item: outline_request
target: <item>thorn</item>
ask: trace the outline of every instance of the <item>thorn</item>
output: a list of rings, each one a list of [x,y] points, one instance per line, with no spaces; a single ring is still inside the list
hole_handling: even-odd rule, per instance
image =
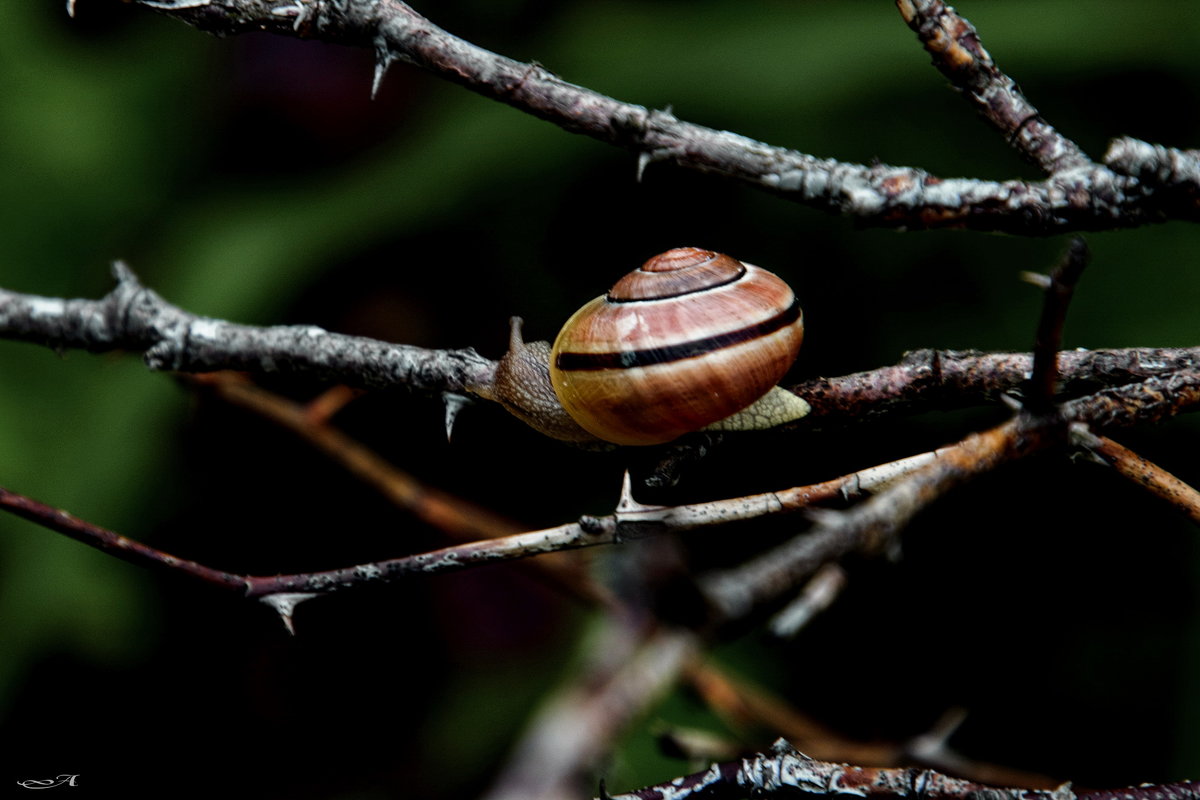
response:
[[[111,263],[110,273],[114,280],[119,284],[124,284],[129,283],[136,286],[138,281],[136,276],[126,263],[120,260],[117,260]]]
[[[644,151],[638,154],[638,160],[636,172],[636,182],[641,184],[646,167],[653,162],[653,157],[649,151]]]
[[[949,740],[967,718],[967,712],[965,708],[959,707],[953,707],[944,712],[929,731],[919,735],[908,742],[905,747],[905,752],[918,760],[932,762],[946,753]]]
[[[376,99],[387,71],[395,58],[385,46],[381,45],[377,45],[376,56],[376,61],[371,91],[370,95],[372,100]]]
[[[1051,791],[1051,797],[1055,800],[1075,800],[1077,797],[1076,793],[1073,791],[1071,782],[1067,782],[1060,785]]]
[[[66,5],[66,9],[69,17],[74,18],[75,16],[75,4],[76,0],[67,0]]]
[[[1000,399],[1009,410],[1015,413],[1021,411],[1023,407],[1021,401],[1012,395],[1007,393],[1000,395]]]
[[[772,744],[771,749],[774,754],[780,756],[792,756],[807,760],[811,760],[811,758],[797,750],[787,739],[780,737]]]
[[[459,412],[471,402],[469,398],[463,395],[451,392],[444,392],[442,396],[445,407],[445,426],[448,443],[452,442],[453,427]]]
[[[658,507],[656,506],[648,506],[640,503],[633,498],[632,491],[632,481],[630,473],[627,468],[623,475],[619,500],[616,508],[617,512],[629,512],[646,510]]]
[[[281,592],[262,596],[260,600],[275,610],[280,616],[283,623],[289,634],[295,636],[295,630],[293,622],[293,614],[296,607],[300,603],[318,596],[316,593],[304,593],[300,592],[294,593]]]

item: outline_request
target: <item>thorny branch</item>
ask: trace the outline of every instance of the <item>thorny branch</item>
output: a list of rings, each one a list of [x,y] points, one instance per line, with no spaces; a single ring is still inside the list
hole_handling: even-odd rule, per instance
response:
[[[376,87],[393,61],[405,62],[564,128],[637,153],[639,175],[648,164],[661,162],[730,178],[814,208],[848,216],[865,224],[911,229],[952,227],[1037,235],[1130,227],[1171,219],[1197,220],[1200,213],[1194,198],[1198,184],[1194,156],[1125,139],[1115,141],[1103,164],[1094,162],[1048,124],[990,59],[973,28],[939,0],[898,0],[897,5],[945,75],[1019,150],[1050,173],[1044,181],[998,181],[937,177],[919,168],[846,163],[780,147],[677,119],[671,112],[623,102],[565,81],[538,64],[522,63],[480,48],[440,28],[399,0],[137,0],[203,30],[222,35],[261,30],[374,49],[377,62]]]
[[[1130,787],[1112,792],[1074,792],[1068,784],[1049,790],[994,787],[951,777],[932,770],[913,768],[869,768],[819,761],[797,751],[784,740],[778,740],[772,752],[734,761],[714,764],[707,770],[661,784],[611,796],[611,800],[734,800],[745,797],[809,797],[852,796],[866,798],[925,798],[929,800],[1107,800],[1120,797],[1129,800],[1182,800],[1196,797],[1200,790],[1200,782],[1193,781],[1157,786]]]
[[[328,332],[316,326],[249,326],[195,315],[173,305],[142,284],[126,266],[114,265],[117,286],[100,300],[46,298],[0,288],[0,338],[32,342],[58,349],[81,348],[95,353],[116,350],[142,352],[149,369],[197,373],[231,369],[258,374],[291,374],[319,381],[382,389],[403,387],[435,395],[458,395],[490,381],[496,363],[471,349],[435,350]],[[1005,395],[1023,393],[1035,366],[1031,354],[936,350],[910,352],[896,365],[834,378],[816,378],[788,387],[808,401],[813,411],[795,427],[822,428],[838,422],[858,424],[872,417],[995,403]],[[1136,348],[1059,352],[1057,359],[1059,398],[1077,396],[1102,389],[1200,368],[1200,347],[1192,348]]]

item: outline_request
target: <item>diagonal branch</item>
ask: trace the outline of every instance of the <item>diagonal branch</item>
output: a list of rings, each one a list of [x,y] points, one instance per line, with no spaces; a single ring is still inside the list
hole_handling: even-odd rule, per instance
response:
[[[390,64],[401,60],[561,127],[637,153],[640,171],[649,163],[664,162],[729,178],[826,212],[852,217],[864,224],[914,229],[950,227],[1037,235],[1131,227],[1171,218],[1197,220],[1200,209],[1169,194],[1155,194],[1154,184],[1090,162],[1035,116],[1023,117],[1013,134],[1016,143],[1054,173],[1045,181],[991,181],[966,178],[940,178],[918,168],[847,163],[822,158],[677,119],[673,114],[618,100],[563,80],[539,65],[515,61],[472,44],[436,26],[400,0],[185,0],[136,0],[141,4],[218,35],[263,30],[374,49],[378,66],[376,85]],[[1034,112],[1009,80],[982,59],[982,46],[968,51],[960,41],[954,53],[974,53],[977,69],[967,74],[986,74],[986,104],[1007,109],[998,119]],[[933,10],[941,4],[924,1],[901,5]]]
[[[950,490],[1001,465],[1066,442],[1068,425],[1074,421],[1101,429],[1157,421],[1200,405],[1200,371],[1187,371],[1120,388],[1109,389],[1064,404],[1051,413],[1040,415],[1021,413],[1000,426],[971,435],[957,445],[939,451],[941,456],[878,494],[844,512],[822,512],[811,530],[736,567],[701,577],[701,589],[719,618],[739,619],[788,592],[824,565],[854,552],[877,552],[893,544],[896,536],[919,511]]]
[[[941,0],[895,0],[901,14],[933,57],[933,63],[977,110],[981,116],[998,129],[1019,152],[1051,175],[1094,164],[1077,144],[1064,136],[1042,118],[1038,111],[1025,97],[1012,78],[1001,72],[981,43],[975,28]]]

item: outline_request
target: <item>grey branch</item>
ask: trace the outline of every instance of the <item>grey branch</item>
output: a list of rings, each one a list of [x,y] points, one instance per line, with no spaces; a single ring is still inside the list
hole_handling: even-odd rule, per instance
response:
[[[406,388],[435,395],[471,391],[490,382],[496,363],[471,349],[435,350],[328,332],[316,326],[251,326],[198,316],[174,306],[140,283],[126,266],[115,264],[116,288],[99,300],[48,298],[0,288],[0,339],[27,341],[61,350],[74,348],[97,352],[120,350],[143,352],[149,368],[193,373],[226,370],[295,375],[317,382],[334,382],[369,388]],[[909,353],[896,365],[840,377],[812,379],[788,388],[808,400],[813,410],[798,426],[809,428],[935,408],[956,408],[996,402],[1004,394],[1020,394],[1031,374],[1033,357],[1023,353],[986,354],[973,351],[922,350]],[[1130,348],[1098,351],[1066,350],[1058,356],[1060,397],[1076,397],[1111,387],[1200,368],[1200,348]]]
[[[950,227],[1040,235],[1131,227],[1166,219],[1200,219],[1197,205],[1177,193],[1158,191],[1157,169],[1139,169],[1134,176],[1120,157],[1106,165],[1093,162],[1045,122],[983,51],[973,28],[953,40],[956,47],[929,50],[942,65],[955,63],[948,58],[965,53],[975,60],[973,69],[945,70],[971,98],[983,91],[981,101],[997,111],[988,118],[1009,135],[1012,142],[1053,174],[1043,181],[992,181],[963,178],[942,179],[917,168],[847,163],[818,157],[677,119],[672,113],[623,102],[566,81],[537,64],[519,62],[478,47],[438,27],[399,0],[294,0],[287,2],[243,0],[137,0],[142,4],[219,35],[262,30],[374,49],[377,60],[376,86],[392,62],[403,61],[566,129],[633,151],[639,157],[639,169],[657,162],[724,176],[826,212],[850,216],[866,224],[913,229]],[[954,21],[940,0],[900,0],[901,10],[928,44],[930,34],[920,26],[927,20]]]
[[[249,326],[193,315],[169,303],[141,284],[128,268],[118,262],[113,271],[118,285],[100,300],[46,298],[0,289],[0,337],[44,344],[58,349],[79,348],[94,352],[122,350],[141,351],[150,369],[189,372],[240,370],[258,373],[284,373],[364,387],[407,387],[426,392],[463,392],[467,387],[489,379],[494,364],[471,349],[433,350],[328,332],[316,326]]]
[[[929,769],[860,767],[816,760],[797,751],[782,739],[776,742],[772,751],[736,761],[714,764],[706,771],[615,796],[610,800],[715,800],[719,798],[751,797],[780,798],[853,796],[863,798],[924,798],[928,800],[1074,800],[1158,800],[1194,798],[1200,790],[1200,782],[1192,781],[1157,786],[1145,785],[1112,791],[1076,792],[1067,784],[1051,790],[994,787],[956,778]]]

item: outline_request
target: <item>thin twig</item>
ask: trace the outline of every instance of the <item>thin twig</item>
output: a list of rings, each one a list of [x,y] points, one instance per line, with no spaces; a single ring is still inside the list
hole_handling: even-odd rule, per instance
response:
[[[1050,410],[1057,392],[1058,370],[1058,357],[1067,310],[1076,285],[1089,260],[1089,251],[1085,241],[1080,237],[1074,237],[1065,255],[1048,277],[1038,274],[1027,274],[1027,278],[1044,289],[1044,301],[1035,339],[1034,360],[1029,392],[1026,398],[1027,407],[1034,413],[1044,413]]]
[[[1064,136],[1042,118],[1038,111],[1025,97],[1014,80],[999,70],[981,43],[974,27],[941,0],[895,0],[903,17],[932,56],[934,64],[986,120],[996,127],[1018,151],[1051,175],[1072,169],[1093,166],[1093,162],[1076,143]]]
[[[818,484],[739,498],[672,507],[643,506],[630,503],[616,513],[542,530],[443,548],[435,551],[326,571],[268,576],[242,576],[216,570],[150,548],[52,508],[4,490],[2,508],[140,565],[176,570],[226,589],[237,588],[252,598],[309,597],[372,584],[385,583],[416,574],[429,575],[559,551],[613,543],[671,531],[680,532],[806,508],[828,499],[880,492],[847,512],[824,512],[814,530],[735,570],[709,575],[703,582],[708,600],[724,619],[739,618],[759,603],[787,591],[824,564],[855,550],[872,550],[886,545],[915,512],[950,488],[1005,461],[1042,449],[1061,440],[1066,421],[1080,421],[1101,429],[1140,422],[1153,423],[1194,407],[1200,400],[1200,372],[1183,372],[1130,386],[1107,390],[1062,405],[1060,417],[1035,417],[1023,414],[992,430],[972,435],[955,445]]]
[[[823,483],[737,498],[671,507],[638,505],[627,499],[615,514],[601,517],[592,516],[556,527],[456,545],[429,552],[326,571],[267,576],[236,575],[211,569],[136,542],[5,489],[0,506],[93,547],[108,550],[133,563],[157,568],[174,569],[213,584],[240,590],[250,597],[259,598],[280,594],[313,596],[378,583],[385,583],[416,574],[436,574],[556,552],[610,544],[670,532],[681,532],[798,510],[839,497],[852,498],[876,491],[941,455],[939,450],[860,471]]]
[[[861,741],[848,738],[797,710],[788,700],[725,670],[708,661],[689,664],[684,676],[709,707],[732,729],[752,733],[764,729],[775,737],[781,736],[803,752],[819,760],[845,762],[866,766],[891,767],[914,763],[978,782],[1034,788],[1050,788],[1061,783],[1045,776],[965,758],[948,748],[946,730],[939,727],[908,742]]]
[[[193,378],[194,383],[211,391],[224,400],[258,414],[292,432],[396,505],[459,541],[470,541],[480,538],[495,539],[519,533],[522,529],[513,521],[422,483],[406,472],[397,468],[364,445],[324,422],[324,411],[315,415],[311,406],[302,406],[252,384],[239,374],[221,372]],[[548,553],[526,562],[559,588],[571,595],[584,597],[606,607],[614,607],[615,600],[610,592],[589,577],[583,564],[563,553]]]
[[[955,446],[940,450],[940,457],[876,495],[846,511],[821,511],[811,530],[739,566],[700,577],[700,585],[717,616],[739,620],[756,608],[791,591],[823,565],[853,552],[875,552],[893,545],[897,534],[917,512],[948,491],[1000,465],[1066,441],[1068,422],[1082,422],[1100,429],[1160,420],[1200,404],[1200,371],[1187,371],[1129,386],[1106,390],[1062,404],[1054,413],[1036,416],[1023,412],[998,427],[969,436]]]
[[[221,588],[242,591],[247,589],[247,577],[214,569],[193,561],[178,558],[73,516],[65,511],[54,508],[4,488],[0,487],[0,508],[48,529],[55,531],[135,565],[181,574]]]
[[[1115,469],[1117,473],[1149,491],[1189,517],[1194,522],[1200,525],[1200,492],[1167,471],[1109,438],[1093,434],[1082,423],[1071,427],[1072,442],[1087,450],[1097,462]]]
[[[359,442],[314,418],[307,408],[256,386],[236,374],[221,372],[196,377],[192,380],[225,401],[251,411],[292,432],[342,466],[364,483],[374,488],[396,506],[409,511],[419,518],[457,540],[468,541],[480,538],[497,538],[518,533],[524,530],[511,520],[425,485],[406,472],[399,469]]]
[[[596,646],[604,650],[594,668],[577,670],[531,720],[528,731],[518,741],[512,759],[498,777],[492,790],[485,795],[485,800],[559,800],[582,797],[584,785],[621,732],[676,682],[680,672],[699,650],[699,638],[684,629],[658,630],[629,642],[614,641],[614,634],[603,638]],[[629,639],[636,631],[615,632],[615,636]],[[606,623],[609,629],[623,625],[611,619]]]

